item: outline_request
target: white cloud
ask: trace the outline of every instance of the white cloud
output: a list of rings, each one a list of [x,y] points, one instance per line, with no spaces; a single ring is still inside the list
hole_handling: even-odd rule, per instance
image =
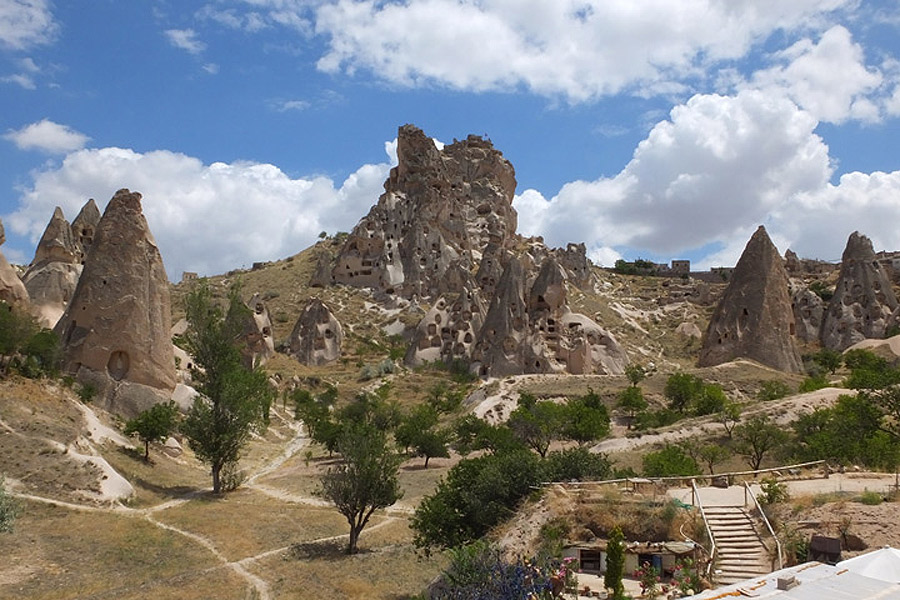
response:
[[[701,76],[705,65],[742,58],[750,48],[776,31],[794,31],[814,25],[830,12],[855,5],[854,0],[646,0],[638,4],[631,0],[421,0],[414,2],[363,0],[338,0],[320,5],[316,12],[316,33],[329,37],[329,47],[318,63],[319,68],[329,73],[367,70],[388,81],[408,86],[436,84],[453,88],[478,91],[524,87],[536,93],[582,101],[626,91],[641,94],[656,94],[682,90],[684,79]]]
[[[159,244],[169,277],[177,280],[184,270],[212,275],[260,261],[277,259],[296,253],[314,243],[320,231],[349,230],[367,211],[383,191],[382,185],[390,167],[387,163],[362,166],[338,186],[327,177],[291,178],[274,165],[250,163],[215,163],[207,166],[195,158],[167,151],[140,153],[120,148],[84,149],[68,155],[60,166],[35,173],[33,184],[21,196],[18,210],[4,219],[9,228],[36,243],[57,204],[71,219],[90,196],[103,206],[117,189],[125,187],[143,193],[143,209],[155,238]]]
[[[36,90],[36,84],[34,80],[31,76],[24,74],[12,74],[14,75],[4,76],[0,80],[5,83],[12,83],[18,85],[23,88],[29,90]]]
[[[214,75],[218,73],[220,69],[218,64],[214,63],[207,63],[202,66],[202,69],[208,73]]]
[[[205,50],[206,44],[197,39],[197,33],[192,29],[171,29],[164,32],[171,44],[175,47],[186,51],[191,54],[196,55],[200,54]]]
[[[308,109],[312,106],[309,101],[297,99],[292,100],[287,100],[275,101],[272,103],[276,111],[280,112],[297,111],[303,111]]]
[[[50,153],[64,153],[80,149],[89,141],[89,137],[66,126],[45,119],[38,122],[30,124],[20,129],[7,132],[3,138],[13,142],[19,148],[23,150],[38,150]]]
[[[37,45],[49,43],[55,37],[58,27],[54,20],[47,0],[0,0],[0,46],[18,50],[23,50]]]
[[[853,42],[851,33],[842,26],[835,26],[824,33],[818,43],[808,39],[801,40],[775,56],[781,65],[755,73],[750,84],[753,88],[765,90],[769,93],[783,93],[822,122],[841,123],[849,119],[855,119],[872,122],[880,118],[879,109],[867,96],[877,91],[884,81],[880,70],[866,67],[863,47]]]

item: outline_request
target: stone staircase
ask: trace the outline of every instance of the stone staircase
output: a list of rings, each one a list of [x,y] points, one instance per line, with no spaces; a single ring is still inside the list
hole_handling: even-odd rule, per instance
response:
[[[768,574],[772,571],[772,555],[760,536],[761,526],[742,506],[711,506],[703,508],[717,549],[717,557],[715,561],[715,585],[725,585]]]

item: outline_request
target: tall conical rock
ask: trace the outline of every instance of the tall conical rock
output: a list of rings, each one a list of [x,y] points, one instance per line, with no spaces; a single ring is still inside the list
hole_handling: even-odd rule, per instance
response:
[[[792,292],[791,297],[796,327],[797,338],[804,342],[817,342],[820,338],[826,305],[821,297],[806,287],[798,287]]]
[[[455,263],[470,272],[478,265],[485,248],[490,241],[502,246],[508,245],[515,233],[517,217],[512,205],[516,185],[514,168],[489,141],[473,136],[438,149],[432,139],[412,125],[405,125],[398,130],[398,164],[391,172],[379,201],[352,231],[337,257],[331,281],[361,287],[369,287],[406,296],[437,296],[446,271]]]
[[[274,339],[272,335],[272,324],[269,312],[260,294],[256,292],[246,304],[250,312],[245,322],[242,334],[243,342],[242,349],[244,364],[249,368],[264,365],[275,353]]]
[[[296,322],[289,339],[290,353],[302,364],[312,366],[318,366],[332,363],[340,358],[343,338],[342,326],[325,303],[317,298],[312,298],[307,303]]]
[[[142,212],[140,194],[121,189],[111,199],[98,225],[91,249],[72,299],[55,329],[61,339],[64,357],[64,368],[82,382],[96,386],[101,404],[111,411],[126,417],[134,416],[154,403],[169,397],[176,384],[174,354],[170,335],[171,325],[169,286],[161,256]]]
[[[101,216],[100,212],[96,204],[95,200],[92,198],[87,201],[71,224],[72,235],[78,249],[82,264],[92,245]]]
[[[16,270],[6,259],[4,255],[0,251],[0,301],[5,302],[11,306],[20,306],[27,305],[29,300],[28,293]],[[5,242],[5,234],[1,220],[0,223],[0,246]]]
[[[61,262],[70,264],[79,262],[79,251],[72,233],[71,226],[65,217],[61,208],[57,206],[37,246],[34,258],[31,264],[32,267],[39,267],[48,262]]]
[[[789,283],[782,258],[761,225],[750,239],[734,270],[730,282],[713,314],[706,333],[699,361],[700,366],[713,366],[738,358],[748,358],[785,372],[802,372],[802,364],[795,342],[795,324],[789,293]]]
[[[850,236],[843,254],[838,281],[825,313],[821,336],[822,345],[829,349],[841,351],[858,342],[868,338],[882,338],[892,321],[892,314],[899,306],[888,277],[876,259],[871,240],[858,232],[853,232]]]
[[[529,335],[527,306],[524,297],[524,271],[518,258],[513,258],[508,263],[498,283],[483,323],[473,355],[473,370],[480,375],[500,377],[525,373],[525,345],[528,341]]]

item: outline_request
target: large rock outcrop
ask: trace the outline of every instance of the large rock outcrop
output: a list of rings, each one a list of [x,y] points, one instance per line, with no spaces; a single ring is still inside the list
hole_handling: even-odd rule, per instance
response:
[[[826,306],[821,297],[805,286],[799,286],[791,292],[791,298],[796,328],[796,335],[799,340],[808,343],[817,342],[820,337]]]
[[[714,366],[740,357],[754,360],[784,372],[802,372],[802,363],[795,342],[795,322],[789,294],[789,283],[782,259],[766,232],[761,225],[750,239],[735,268],[728,286],[714,312],[706,333],[699,361],[700,366]]]
[[[342,327],[337,319],[324,302],[317,298],[313,298],[308,301],[296,323],[289,338],[290,354],[304,365],[315,366],[330,364],[340,358],[343,336]]]
[[[174,353],[170,336],[171,320],[168,281],[159,251],[142,212],[140,194],[123,189],[118,191],[110,201],[97,227],[92,246],[72,299],[55,329],[60,336],[64,355],[64,368],[82,382],[94,385],[98,391],[98,400],[105,408],[125,417],[131,417],[158,401],[169,398],[176,384]]]
[[[0,251],[0,301],[5,302],[11,306],[24,306],[28,305],[29,298],[28,293],[24,285],[20,279],[16,270],[6,259],[4,255]],[[0,220],[0,246],[5,242],[5,233],[2,224]]]
[[[412,343],[406,353],[405,362],[412,366],[419,366],[429,362],[442,361],[448,363],[459,360],[468,363],[471,358],[477,336],[482,326],[486,310],[479,291],[474,287],[468,286],[455,296],[441,296],[427,312],[417,326]]]
[[[376,289],[409,297],[438,295],[439,286],[449,267],[456,262],[471,273],[478,264],[489,241],[504,247],[515,233],[517,217],[512,205],[516,184],[514,168],[489,141],[473,136],[438,149],[432,139],[412,125],[404,125],[398,132],[398,166],[392,169],[378,202],[353,230],[338,255],[332,273],[332,282]]]
[[[871,240],[858,232],[853,232],[850,236],[843,254],[838,282],[826,310],[821,335],[821,343],[826,348],[841,351],[856,343],[868,338],[882,338],[893,321],[892,314],[898,309],[898,303],[887,275],[877,261]]]
[[[87,250],[90,246],[99,217],[96,205],[93,200],[89,200],[76,218],[77,228],[80,233],[76,236],[74,223],[70,226],[60,207],[56,208],[37,246],[33,260],[23,277],[23,281],[30,295],[36,314],[45,326],[53,328],[62,315],[76,288]]]
[[[272,324],[268,310],[261,296],[257,292],[246,305],[250,311],[243,328],[242,335],[243,344],[242,349],[244,364],[249,368],[264,365],[275,353],[274,339],[272,335]]]

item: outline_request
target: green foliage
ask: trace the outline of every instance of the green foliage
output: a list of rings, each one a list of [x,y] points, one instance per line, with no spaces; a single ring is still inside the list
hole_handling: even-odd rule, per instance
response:
[[[774,450],[782,448],[788,440],[789,435],[785,431],[766,416],[755,416],[745,423],[736,426],[734,430],[735,446],[735,451],[746,458],[751,470],[758,470],[766,456],[771,454]]]
[[[825,282],[817,280],[810,284],[809,289],[811,291],[820,297],[826,303],[833,297],[834,289],[829,287]]]
[[[611,427],[611,422],[609,414],[604,404],[600,403],[599,397],[595,398],[596,394],[574,398],[564,407],[563,416],[562,438],[585,444],[599,440],[609,435]]]
[[[76,390],[76,393],[81,401],[85,403],[91,403],[98,393],[97,387],[92,383],[86,383],[80,384]]]
[[[698,448],[697,455],[697,459],[704,464],[708,468],[710,475],[714,475],[714,467],[728,459],[731,455],[730,450],[724,445],[714,444],[706,444]]]
[[[453,427],[454,449],[461,454],[465,455],[482,450],[487,450],[493,453],[527,449],[508,427],[491,425],[474,415],[468,415],[457,420]]]
[[[0,356],[10,358],[6,363],[8,367],[16,370],[26,377],[33,378],[56,375],[61,355],[59,339],[56,333],[40,326],[36,319],[29,313],[0,301]]]
[[[546,456],[550,443],[554,440],[561,439],[566,422],[566,410],[564,406],[550,401],[533,401],[533,397],[523,394],[518,408],[511,413],[508,422],[508,426],[523,443],[536,452],[542,457]]]
[[[731,439],[735,426],[740,422],[741,412],[740,405],[732,401],[727,401],[718,415],[718,421],[723,424],[727,434]]]
[[[648,477],[685,476],[700,475],[701,471],[696,461],[686,453],[683,448],[673,445],[667,445],[661,450],[644,454],[642,461],[644,475]]]
[[[448,445],[450,434],[437,428],[438,422],[438,412],[431,404],[421,404],[414,408],[409,414],[402,417],[400,423],[395,431],[394,436],[398,444],[406,450],[412,447],[416,456],[425,456],[425,469],[431,457],[449,457]]]
[[[629,429],[632,426],[636,413],[645,410],[648,404],[643,395],[641,388],[636,386],[630,386],[622,390],[618,395],[617,407],[627,412],[629,416]]]
[[[625,550],[623,533],[620,526],[616,525],[611,532],[607,544],[606,569],[604,576],[604,587],[612,591],[612,600],[624,600],[625,594],[623,580],[625,564]]]
[[[426,399],[429,404],[440,413],[451,413],[459,407],[464,399],[465,395],[464,391],[456,386],[450,387],[445,382],[441,382],[432,386],[428,391]]]
[[[587,447],[576,447],[558,451],[550,452],[544,461],[545,479],[549,481],[601,480],[610,478],[613,472],[612,463],[605,454],[591,453]]]
[[[757,399],[761,401],[771,401],[783,398],[791,394],[791,390],[788,385],[781,381],[775,380],[769,380],[762,383],[757,394]]]
[[[355,554],[358,550],[358,538],[375,510],[390,506],[402,497],[398,479],[398,473],[401,457],[391,449],[383,432],[368,424],[354,424],[343,430],[338,443],[338,450],[342,458],[341,463],[321,476],[321,496],[334,504],[339,512],[347,519],[350,529],[347,554]]]
[[[845,380],[844,385],[851,389],[882,389],[900,382],[900,370],[893,366],[885,359],[868,350],[856,349],[844,353],[844,364],[850,369],[851,373]]]
[[[693,407],[694,414],[698,416],[702,416],[720,412],[724,407],[727,401],[727,397],[719,384],[704,384],[702,388],[700,396],[695,401]]]
[[[575,588],[575,574],[568,566],[568,561],[539,556],[527,561],[520,558],[513,562],[507,562],[499,551],[490,547],[486,542],[481,541],[449,550],[450,564],[443,575],[443,581],[432,589],[430,597],[434,600],[548,600],[561,597],[562,592]]]
[[[439,483],[435,491],[423,499],[413,515],[411,525],[414,531],[414,541],[416,546],[428,552],[434,547],[449,548],[474,541],[486,534],[491,528],[512,516],[518,504],[543,477],[542,463],[536,455],[526,450],[515,451],[484,455],[477,458],[463,460],[450,469],[446,478]]]
[[[250,370],[244,366],[238,342],[249,311],[240,298],[238,287],[233,287],[229,294],[227,312],[214,302],[209,287],[202,282],[185,298],[185,311],[189,326],[183,337],[183,344],[196,361],[192,369],[192,377],[199,394],[183,422],[182,429],[197,457],[211,466],[214,493],[222,492],[221,475],[223,467],[237,462],[243,449],[253,434],[263,431],[267,427],[272,395],[265,373],[257,369]]]
[[[670,375],[665,385],[664,394],[669,403],[669,409],[679,412],[683,412],[693,405],[701,395],[703,391],[703,381],[698,377],[691,374],[681,372]]]
[[[886,392],[861,392],[856,395],[841,395],[833,407],[816,409],[811,413],[800,416],[792,425],[795,435],[795,454],[799,460],[830,460],[845,464],[862,464],[869,467],[891,470],[900,463],[900,440],[885,430],[884,408],[878,401]]]
[[[645,411],[637,414],[634,425],[635,429],[640,430],[645,430],[668,426],[676,422],[681,418],[681,414],[673,410],[666,408],[655,411]]]
[[[164,441],[176,429],[179,411],[174,401],[171,400],[165,403],[159,403],[154,405],[126,423],[124,433],[129,436],[136,435],[145,445],[144,461],[149,461],[149,446],[151,442]]]
[[[830,384],[828,380],[822,375],[811,375],[803,380],[799,386],[798,391],[800,393],[807,393],[828,387]]]
[[[632,387],[638,386],[640,382],[646,378],[648,374],[648,370],[641,365],[631,364],[625,367],[625,374]]]
[[[881,504],[884,500],[883,496],[875,491],[866,490],[861,493],[859,500],[862,504],[870,506],[876,506]]]
[[[641,564],[636,574],[641,588],[641,597],[653,600],[661,593],[659,588],[661,579],[659,570],[646,561]]]
[[[762,480],[760,486],[760,494],[757,495],[757,500],[761,506],[766,506],[787,501],[791,497],[786,484],[780,483],[775,479],[771,477],[767,477]]]
[[[833,375],[843,362],[843,358],[840,352],[831,349],[823,348],[811,356],[814,363],[822,369],[829,372]]]
[[[13,531],[14,523],[16,519],[21,513],[21,504],[7,492],[5,488],[5,483],[3,477],[0,477],[0,533]]]

